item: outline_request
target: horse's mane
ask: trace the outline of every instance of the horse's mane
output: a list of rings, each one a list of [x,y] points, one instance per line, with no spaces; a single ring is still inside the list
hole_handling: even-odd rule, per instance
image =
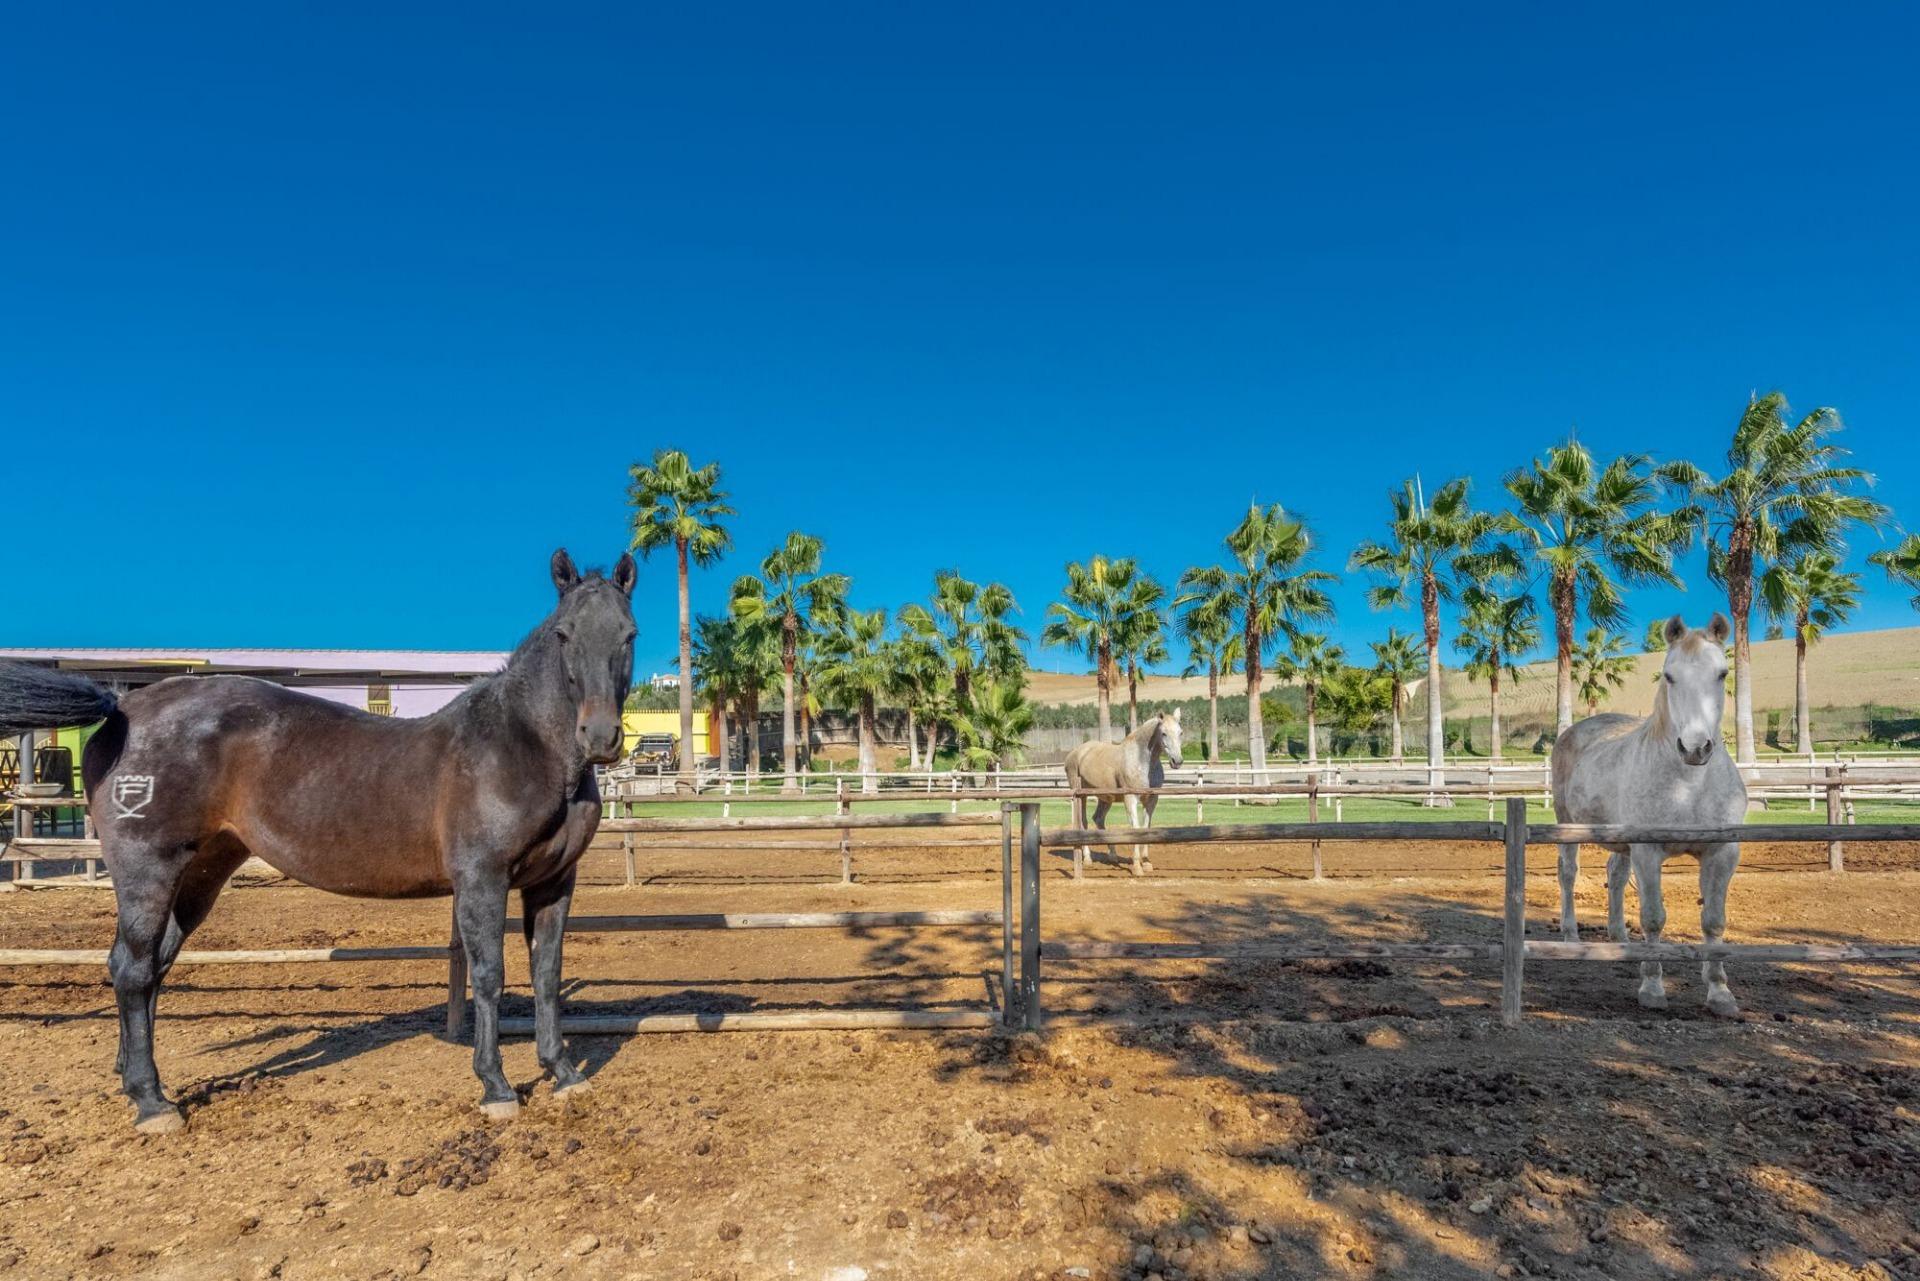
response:
[[[583,572],[579,580],[567,589],[551,611],[517,643],[500,669],[477,679],[446,705],[445,711],[449,711],[505,684],[517,670],[523,670],[530,656],[540,649],[554,631],[557,617],[568,598],[591,584],[612,585],[604,570],[595,566]]]

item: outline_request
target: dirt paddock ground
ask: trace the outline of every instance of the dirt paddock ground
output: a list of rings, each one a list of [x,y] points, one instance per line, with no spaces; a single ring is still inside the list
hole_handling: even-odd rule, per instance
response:
[[[0,987],[0,1275],[30,1277],[524,1277],[873,1278],[1712,1277],[1920,1278],[1920,966],[1734,966],[1743,1017],[1725,1024],[1702,1013],[1697,968],[1669,967],[1670,1012],[1640,1011],[1633,966],[1532,964],[1525,1027],[1500,1030],[1496,964],[1107,962],[1049,965],[1042,991],[1055,1025],[1037,1041],[982,1032],[693,1034],[575,1039],[595,1089],[578,1105],[555,1104],[525,1039],[508,1042],[507,1068],[530,1102],[516,1123],[483,1124],[465,1047],[445,1043],[442,963],[182,967],[160,998],[159,1064],[191,1120],[182,1136],[137,1138],[113,1077],[113,998],[99,969],[4,969]],[[1304,847],[1162,849],[1146,882],[1101,863],[1077,886],[1051,856],[1043,893],[1047,937],[1498,940],[1496,847],[1327,845],[1328,882],[1306,881]],[[999,966],[998,929],[577,934],[568,940],[568,1006],[574,1013],[837,1007],[992,1008]],[[577,914],[999,907],[998,845],[856,850],[859,884],[839,886],[837,853],[792,850],[644,852],[640,886],[625,888],[617,848],[592,854]],[[1910,850],[1853,842],[1847,876],[1827,876],[1821,846],[1751,849],[1729,900],[1733,940],[1920,942],[1920,867]],[[446,903],[364,903],[243,877],[192,944],[202,948],[437,943],[447,937]],[[104,947],[111,937],[111,894],[64,888],[0,894],[0,947]],[[1692,860],[1669,864],[1670,938],[1699,937]],[[1549,937],[1557,906],[1550,850],[1537,850],[1529,890],[1533,932]],[[1595,938],[1605,910],[1599,858],[1583,871],[1579,910]],[[507,1014],[529,1014],[523,951],[511,947]]]

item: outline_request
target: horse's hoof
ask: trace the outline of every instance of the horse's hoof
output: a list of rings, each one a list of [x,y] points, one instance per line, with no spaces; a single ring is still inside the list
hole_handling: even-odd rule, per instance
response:
[[[1650,1010],[1665,1010],[1668,1006],[1668,1001],[1664,990],[1657,990],[1641,989],[1638,994],[1638,1002],[1644,1008]]]
[[[1723,1018],[1737,1018],[1740,1012],[1737,1001],[1726,991],[1719,991],[1709,995],[1706,1001],[1706,1007],[1711,1014]]]
[[[134,1124],[135,1131],[144,1135],[156,1136],[178,1133],[186,1130],[186,1120],[176,1108],[169,1108],[162,1111],[156,1112],[137,1118]]]
[[[503,1101],[484,1101],[479,1105],[482,1113],[489,1121],[507,1121],[515,1119],[520,1113],[521,1105],[517,1098]]]
[[[568,1084],[556,1086],[553,1092],[553,1097],[563,1103],[577,1100],[591,1093],[591,1082],[585,1079],[581,1079]]]

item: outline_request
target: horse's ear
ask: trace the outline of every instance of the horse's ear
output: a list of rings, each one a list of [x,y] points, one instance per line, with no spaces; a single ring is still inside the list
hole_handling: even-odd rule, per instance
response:
[[[1675,614],[1667,621],[1664,631],[1664,637],[1669,648],[1680,639],[1688,630],[1686,622],[1680,614]],[[1720,618],[1716,613],[1715,618]]]
[[[624,553],[614,567],[611,576],[612,583],[625,595],[630,597],[637,578],[637,568],[630,553]]]
[[[1716,612],[1712,617],[1707,628],[1708,637],[1717,644],[1724,644],[1730,634],[1731,629],[1729,621],[1723,614]]]
[[[1176,725],[1180,724],[1181,720],[1182,709],[1176,706],[1170,713],[1170,717]]]
[[[580,581],[580,574],[568,552],[564,548],[554,551],[550,561],[550,568],[553,581],[560,594],[565,593]]]

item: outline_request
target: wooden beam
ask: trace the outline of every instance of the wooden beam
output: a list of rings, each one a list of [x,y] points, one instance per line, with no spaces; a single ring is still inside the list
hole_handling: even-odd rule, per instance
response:
[[[1085,844],[1179,844],[1333,840],[1338,841],[1436,840],[1498,842],[1504,838],[1500,823],[1410,820],[1394,822],[1290,823],[1256,823],[1174,827],[1097,829],[1051,828],[1041,831],[1040,842],[1044,847],[1054,848]]]
[[[1501,956],[1500,944],[1441,943],[1291,942],[1134,942],[1091,940],[1045,942],[1041,948],[1041,959],[1069,961],[1118,959],[1321,960],[1344,959],[1374,959],[1408,961],[1487,960]]]
[[[887,815],[803,815],[721,818],[633,818],[603,819],[599,831],[612,833],[677,832],[705,831],[710,832],[775,830],[814,830],[836,832],[844,828],[859,830],[961,827],[992,827],[998,824],[997,815],[990,813],[951,814],[941,813],[907,813]]]
[[[845,1010],[819,1009],[784,1011],[723,1011],[638,1015],[578,1015],[561,1017],[561,1032],[566,1035],[630,1035],[642,1033],[694,1033],[740,1031],[938,1030],[994,1027],[999,1017],[991,1010]],[[498,1024],[502,1035],[532,1035],[535,1021],[527,1018],[501,1018]]]
[[[567,932],[690,931],[795,928],[890,928],[1000,925],[1003,915],[994,909],[969,910],[808,912],[804,913],[728,913],[570,916]],[[506,920],[506,934],[518,934],[523,927],[518,917]]]
[[[1660,844],[1748,842],[1824,842],[1844,840],[1920,841],[1920,824],[1821,825],[1817,824],[1753,823],[1741,825],[1706,827],[1556,824],[1530,826],[1527,839],[1530,846],[1571,842],[1598,844],[1653,843]]]
[[[1842,962],[1865,961],[1902,962],[1920,961],[1920,946],[1899,945],[1809,944],[1713,944],[1580,942],[1529,940],[1524,947],[1529,958],[1548,961],[1664,961],[1727,960],[1793,962]]]
[[[364,948],[260,949],[213,951],[182,951],[175,964],[262,964],[412,960],[449,960],[450,948],[442,946],[397,946]],[[106,965],[108,954],[106,950],[76,949],[0,949],[0,965]]]

